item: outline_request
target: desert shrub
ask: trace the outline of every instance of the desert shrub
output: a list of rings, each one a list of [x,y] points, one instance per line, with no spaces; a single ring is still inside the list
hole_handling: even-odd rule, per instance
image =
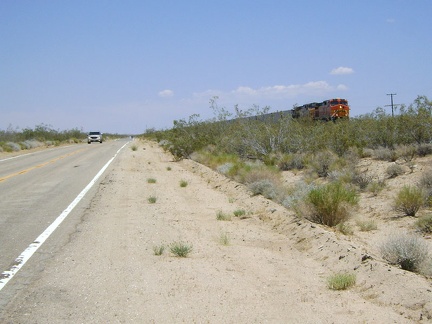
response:
[[[165,250],[165,246],[163,245],[156,245],[158,246],[153,246],[153,249],[154,255],[158,256],[162,255]]]
[[[413,271],[417,271],[420,266],[427,258],[429,254],[428,247],[426,243],[421,238],[417,236],[405,234],[395,234],[382,244],[380,248],[383,258],[391,264],[398,265],[404,270]]]
[[[151,197],[148,197],[147,201],[152,204],[155,203],[156,203],[157,199],[157,197],[153,196],[149,196]]]
[[[181,180],[180,183],[180,187],[184,188],[184,187],[188,186],[188,182],[185,180]]]
[[[330,289],[335,290],[344,290],[349,288],[355,285],[356,281],[356,274],[352,273],[339,273],[331,276],[327,279],[327,284]]]
[[[226,246],[230,244],[230,237],[228,233],[227,232],[223,232],[220,234],[219,241],[221,244]]]
[[[232,169],[234,165],[233,163],[229,162],[227,162],[217,167],[216,170],[220,173],[226,175],[228,175]]]
[[[404,170],[403,167],[397,164],[392,164],[386,169],[386,173],[389,177],[390,178],[396,178],[396,177],[401,175],[404,174]]]
[[[373,194],[373,196],[377,196],[379,192],[380,192],[385,188],[386,184],[384,179],[380,179],[378,180],[372,180],[371,182],[366,189],[369,192]]]
[[[309,184],[305,182],[300,182],[294,187],[288,188],[287,193],[281,202],[282,205],[286,208],[293,208],[299,216],[303,213],[297,209],[301,207],[302,203],[305,201],[307,196],[312,189],[317,187],[312,183]]]
[[[265,198],[273,200],[278,201],[283,194],[284,190],[281,184],[280,178],[280,174],[272,168],[266,167],[255,167],[248,168],[244,168],[241,173],[241,177],[246,185],[251,191],[253,195],[263,195]]]
[[[231,219],[232,219],[230,214],[225,213],[221,211],[218,211],[216,214],[216,219],[222,221],[231,221]]]
[[[422,143],[424,144],[420,144],[417,146],[417,150],[416,152],[418,156],[423,157],[432,154],[432,144],[426,143]]]
[[[131,148],[132,151],[137,151],[138,148],[137,145],[132,145]]]
[[[418,211],[424,203],[424,197],[422,192],[420,188],[412,186],[404,186],[398,193],[394,201],[394,208],[396,211],[403,212],[407,216],[415,216]]]
[[[236,210],[233,212],[234,216],[238,217],[243,216],[246,214],[246,211],[242,209],[237,209],[239,210]]]
[[[405,162],[409,162],[412,161],[417,153],[417,149],[416,146],[412,145],[400,145],[396,147],[396,155],[403,159]]]
[[[180,242],[175,242],[171,243],[169,247],[171,253],[178,257],[186,257],[192,252],[193,248],[194,247],[190,244],[184,242],[178,241]]]
[[[373,179],[371,175],[370,175],[365,172],[361,172],[355,171],[357,172],[354,172],[352,179],[353,184],[359,187],[359,189],[363,191],[367,189],[367,188],[371,183]]]
[[[278,168],[282,171],[295,170],[301,170],[305,168],[307,159],[305,154],[284,154],[278,159],[277,164]]]
[[[248,184],[248,187],[251,191],[253,195],[261,195],[268,199],[276,199],[278,194],[278,187],[269,179],[265,179],[257,181]]]
[[[394,162],[396,161],[398,157],[396,152],[395,151],[390,149],[390,148],[385,147],[381,147],[376,149],[373,151],[373,158],[377,160],[385,161]]]
[[[353,235],[354,231],[351,225],[345,222],[340,222],[336,227],[338,231],[345,235]]]
[[[338,224],[347,220],[349,216],[350,207],[357,205],[359,200],[356,191],[340,182],[334,182],[317,187],[311,190],[308,194],[306,199],[311,211],[306,217],[314,222],[332,227],[338,225]]]
[[[423,172],[421,177],[419,181],[419,187],[422,189],[425,196],[425,201],[428,206],[432,206],[432,170],[428,170],[424,172]]]
[[[377,229],[377,225],[375,221],[373,220],[362,221],[358,220],[356,223],[357,225],[360,229],[360,231],[364,232],[368,231],[375,230]]]
[[[153,184],[157,182],[158,181],[154,178],[148,178],[147,181],[147,183],[149,183]]]
[[[432,233],[432,214],[428,214],[421,217],[416,221],[415,226],[417,230],[423,233],[427,233],[428,234]]]
[[[333,165],[337,162],[337,156],[333,153],[329,151],[322,151],[313,156],[310,161],[310,168],[315,172],[316,172],[319,177],[327,177],[332,169]]]

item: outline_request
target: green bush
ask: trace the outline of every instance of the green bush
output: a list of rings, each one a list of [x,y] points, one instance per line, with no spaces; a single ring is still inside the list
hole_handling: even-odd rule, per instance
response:
[[[180,242],[175,242],[171,244],[170,245],[170,252],[176,256],[185,258],[186,257],[192,252],[193,248],[194,247],[190,244],[184,242],[178,241]]]
[[[399,212],[403,212],[407,216],[415,216],[419,210],[424,204],[424,196],[421,189],[417,187],[411,186],[404,186],[398,193],[394,201],[394,209]]]
[[[350,207],[357,206],[359,199],[356,191],[339,182],[334,182],[311,189],[306,198],[307,200],[307,204],[311,207],[309,213],[306,217],[314,222],[332,227],[338,225],[338,224],[347,220],[350,214]]]
[[[335,290],[345,290],[355,285],[356,281],[356,274],[352,273],[340,273],[330,276],[327,280],[327,284],[330,289]]]

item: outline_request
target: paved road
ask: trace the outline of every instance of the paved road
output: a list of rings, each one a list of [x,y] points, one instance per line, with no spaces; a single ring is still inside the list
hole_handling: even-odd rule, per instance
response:
[[[100,143],[74,145],[49,149],[19,156],[0,160],[0,274],[10,270],[18,256],[61,215],[103,167],[127,141],[120,140]],[[0,290],[0,308],[12,298],[17,290],[21,289],[26,283],[31,282],[34,273],[43,270],[43,259],[54,253],[68,240],[68,236],[72,234],[76,225],[79,221],[83,211],[89,203],[96,189],[92,188],[55,232],[39,249],[30,260],[4,288]]]

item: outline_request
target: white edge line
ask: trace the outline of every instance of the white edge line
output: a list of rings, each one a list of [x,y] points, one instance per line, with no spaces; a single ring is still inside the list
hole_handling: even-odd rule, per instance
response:
[[[72,202],[55,220],[42,234],[37,237],[35,241],[28,246],[15,260],[15,264],[8,270],[1,273],[0,278],[0,292],[3,288],[15,275],[24,265],[39,248],[49,237],[68,215],[80,201],[91,188],[119,153],[128,143],[125,143],[115,154],[102,168],[90,182],[79,194]]]

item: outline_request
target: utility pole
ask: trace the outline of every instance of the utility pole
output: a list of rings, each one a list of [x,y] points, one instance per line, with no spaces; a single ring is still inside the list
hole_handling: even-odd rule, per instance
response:
[[[392,117],[394,117],[394,106],[399,106],[393,103],[393,96],[398,95],[395,93],[391,93],[386,95],[391,96],[391,105],[386,105],[386,107],[391,106],[392,112]]]

